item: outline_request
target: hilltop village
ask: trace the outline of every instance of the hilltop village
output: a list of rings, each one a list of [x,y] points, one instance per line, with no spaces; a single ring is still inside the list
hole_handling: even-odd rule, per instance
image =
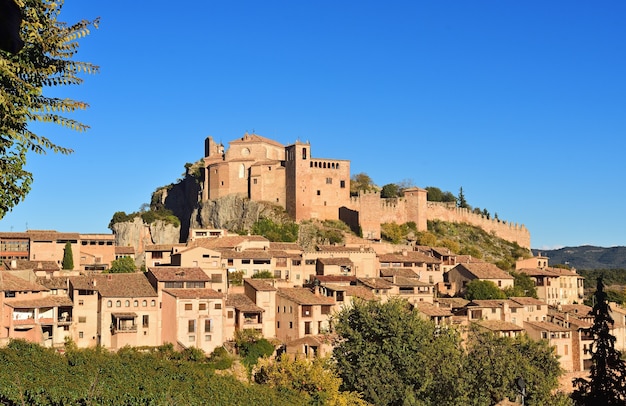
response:
[[[81,348],[99,346],[114,351],[126,346],[157,346],[170,342],[180,349],[196,347],[208,354],[233,340],[236,330],[252,329],[277,342],[285,353],[311,357],[328,354],[333,348],[332,314],[357,300],[386,302],[394,297],[404,298],[422,317],[442,326],[455,326],[464,332],[472,325],[506,337],[527,334],[531,339],[546,340],[554,347],[565,372],[586,371],[591,364],[591,338],[582,331],[592,324],[591,308],[583,304],[583,278],[574,271],[550,266],[548,257],[538,256],[517,261],[515,271],[529,276],[535,284],[538,297],[511,297],[507,299],[469,301],[462,298],[468,284],[475,280],[490,281],[502,290],[513,286],[515,277],[495,265],[439,247],[380,243],[380,223],[414,221],[422,231],[430,218],[482,224],[488,230],[528,248],[531,238],[525,227],[486,220],[468,213],[427,202],[425,189],[408,189],[401,201],[387,202],[375,193],[350,197],[350,161],[311,158],[310,144],[298,142],[287,147],[259,136],[247,134],[231,143],[229,149],[206,138],[202,189],[198,199],[204,202],[234,193],[280,205],[297,221],[314,218],[342,220],[362,230],[363,241],[341,245],[321,245],[305,250],[296,243],[276,243],[257,235],[240,236],[218,228],[191,228],[185,242],[170,244],[147,244],[139,253],[135,247],[117,245],[115,234],[88,234],[39,230],[0,233],[0,325],[0,344],[18,337],[48,347],[61,348],[69,337]],[[626,310],[612,306],[617,349],[626,349]],[[142,257],[145,272],[108,273],[114,260]],[[61,269],[65,253],[71,250],[74,269]]]

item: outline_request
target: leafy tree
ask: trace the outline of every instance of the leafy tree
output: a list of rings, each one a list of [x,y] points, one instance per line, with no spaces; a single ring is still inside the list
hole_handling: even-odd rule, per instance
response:
[[[427,200],[435,202],[457,202],[456,197],[452,193],[448,191],[444,192],[439,188],[431,186],[425,188],[427,191]]]
[[[505,293],[492,281],[475,279],[469,282],[466,286],[466,290],[464,296],[465,299],[470,300],[499,299],[505,299],[506,297]]]
[[[391,183],[392,184],[387,184],[382,187],[380,196],[383,198],[394,198],[398,197],[402,195],[399,187],[397,184]]]
[[[327,358],[316,357],[312,360],[304,359],[294,359],[286,354],[282,354],[278,359],[261,359],[255,368],[254,379],[256,383],[268,385],[281,391],[292,391],[302,397],[310,404],[333,406],[366,406],[367,402],[361,399],[359,395],[353,392],[340,392],[341,380],[333,368],[331,361]]]
[[[267,270],[266,270],[255,273],[252,277],[254,279],[272,279],[274,276],[271,271]]]
[[[111,268],[104,273],[133,273],[137,271],[134,259],[130,257],[123,257],[118,259],[111,262]]]
[[[275,348],[273,344],[261,336],[261,333],[255,330],[247,329],[243,329],[235,332],[235,342],[237,350],[242,358],[242,363],[250,370],[257,363],[260,358],[267,357],[273,354]]]
[[[457,207],[462,208],[466,208],[471,209],[471,207],[467,202],[462,187],[460,187],[459,193],[457,199]]]
[[[356,301],[353,306],[344,308],[334,316],[333,321],[338,338],[333,354],[339,376],[342,380],[342,390],[361,392],[365,400],[376,405],[431,404],[436,405],[463,404],[462,385],[459,384],[463,354],[456,331],[451,329],[439,329],[432,322],[422,319],[417,311],[411,310],[406,300],[393,299],[385,303]]]
[[[297,241],[298,235],[298,224],[291,222],[287,222],[282,224],[276,223],[270,219],[266,218],[262,218],[254,224],[251,230],[252,234],[263,236],[269,240],[275,242],[293,242]]]
[[[437,245],[437,237],[432,233],[428,231],[424,231],[422,232],[418,232],[416,236],[416,244],[421,245],[433,247]]]
[[[593,326],[584,330],[592,336],[594,341],[591,347],[592,361],[589,379],[578,378],[573,381],[575,387],[572,398],[577,406],[598,405],[614,406],[626,404],[626,363],[621,357],[621,352],[615,349],[616,338],[610,332],[614,322],[610,314],[610,310],[602,279],[602,277],[597,277],[597,288],[595,294],[595,304],[592,309],[594,320]]]
[[[62,262],[62,269],[67,270],[74,270],[73,256],[71,242],[67,241],[65,245],[64,250],[64,254]]]
[[[377,189],[377,188],[372,179],[365,173],[361,172],[361,173],[356,174],[351,177],[350,190],[350,194],[354,196],[359,194],[359,192],[364,191],[373,191]]]
[[[406,232],[401,226],[396,223],[382,223],[381,226],[381,237],[385,240],[389,241],[394,244],[399,244],[404,240],[406,236]]]
[[[64,0],[23,0],[22,14],[23,18],[20,35],[26,41],[23,49],[15,54],[10,54],[0,49],[0,219],[25,197],[30,190],[33,179],[33,174],[25,170],[26,156],[29,151],[40,154],[50,151],[57,153],[70,154],[72,150],[56,144],[44,136],[36,134],[29,129],[27,125],[31,121],[55,123],[81,132],[89,128],[84,124],[61,114],[87,109],[86,103],[68,98],[47,97],[43,95],[44,87],[82,84],[83,80],[78,75],[82,73],[96,73],[99,68],[91,63],[72,60],[78,51],[79,39],[89,34],[89,27],[97,27],[98,20],[90,21],[85,20],[69,25],[58,20]]]
[[[527,274],[511,271],[510,273],[514,278],[514,286],[505,288],[504,291],[507,297],[531,297],[538,298],[536,289],[535,285],[533,281]]]

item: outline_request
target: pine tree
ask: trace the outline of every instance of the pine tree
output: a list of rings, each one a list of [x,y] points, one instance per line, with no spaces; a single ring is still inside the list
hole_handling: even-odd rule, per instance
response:
[[[585,331],[594,338],[594,342],[591,347],[592,361],[589,379],[578,378],[573,381],[576,388],[572,394],[572,398],[577,406],[605,405],[609,406],[626,404],[626,363],[621,358],[621,353],[614,348],[616,338],[609,332],[614,322],[611,316],[607,296],[603,289],[602,277],[598,277],[597,282],[597,289],[595,295],[595,303],[593,307],[594,325]]]
[[[64,254],[62,264],[62,269],[67,270],[72,270],[74,269],[73,256],[71,244],[69,241],[67,241],[64,250]]]
[[[468,204],[464,195],[463,188],[461,187],[459,191],[459,194],[457,198],[457,206],[460,208],[470,208],[470,206]]]

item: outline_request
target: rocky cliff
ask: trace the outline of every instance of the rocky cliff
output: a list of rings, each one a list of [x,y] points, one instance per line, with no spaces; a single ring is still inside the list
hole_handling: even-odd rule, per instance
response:
[[[135,217],[133,221],[122,222],[112,225],[112,229],[115,236],[115,242],[117,246],[130,246],[134,247],[136,254],[136,263],[141,264],[145,263],[144,251],[147,245],[158,244],[174,244],[179,242],[180,236],[180,227],[177,227],[170,223],[159,220],[157,220],[150,224],[145,224],[140,217]]]

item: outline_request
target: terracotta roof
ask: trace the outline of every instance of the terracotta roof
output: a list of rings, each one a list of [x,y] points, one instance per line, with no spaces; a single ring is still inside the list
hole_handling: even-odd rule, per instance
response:
[[[582,304],[572,304],[568,305],[562,305],[561,308],[562,311],[568,313],[573,314],[577,314],[581,316],[586,316],[591,315],[592,307]]]
[[[345,257],[335,257],[333,258],[318,258],[317,261],[322,264],[325,265],[346,266],[351,266],[354,264],[353,263],[349,258]]]
[[[314,294],[311,290],[307,288],[302,288],[297,287],[293,288],[278,288],[278,295],[294,302],[301,305],[331,305],[335,304],[335,300],[332,298],[324,296]]]
[[[71,233],[59,232],[52,230],[27,230],[26,233],[32,241],[45,241],[68,240],[79,240],[80,233]]]
[[[54,277],[47,278],[49,277],[37,277],[36,282],[42,285],[49,289],[68,289],[68,277],[58,276],[60,277]]]
[[[277,251],[272,251],[260,249],[248,249],[239,251],[230,249],[226,250],[219,249],[223,258],[234,259],[270,259],[275,258],[273,254]],[[286,253],[279,257],[287,257]]]
[[[270,247],[271,249],[287,251],[303,251],[302,247],[297,243],[277,242],[270,242]]]
[[[475,258],[470,255],[456,255],[456,260],[457,264],[460,263],[480,263],[485,262],[481,259]]]
[[[530,321],[524,321],[524,326],[528,325],[532,327],[537,330],[540,330],[554,332],[565,332],[570,331],[573,329],[564,327],[554,323],[543,321],[534,322]]]
[[[522,331],[523,328],[513,323],[499,320],[482,320],[474,323],[480,326],[492,331]]]
[[[319,280],[322,284],[337,282],[342,282],[349,283],[356,282],[357,280],[356,276],[344,275],[315,275],[315,279]]]
[[[244,284],[246,283],[253,287],[256,291],[276,291],[277,289],[272,285],[271,285],[263,280],[259,279],[249,278],[245,278],[244,280]]]
[[[433,285],[426,282],[423,282],[416,278],[409,278],[401,276],[396,276],[392,282],[394,285],[404,287],[408,287],[433,286]]]
[[[115,249],[115,253],[118,254],[135,254],[135,250],[134,247],[130,246],[116,246]]]
[[[212,280],[200,267],[151,267],[147,270],[153,274],[156,279],[160,282],[175,281],[202,281],[207,282]]]
[[[188,245],[193,246],[199,246],[212,249],[223,248],[229,248],[233,249],[238,246],[248,241],[265,242],[269,244],[269,240],[264,237],[260,236],[225,236],[223,237],[197,239]]]
[[[467,304],[467,306],[471,306],[487,308],[499,308],[503,307],[505,303],[511,308],[522,308],[523,305],[509,300],[501,299],[488,299],[484,300],[474,300]]]
[[[401,276],[407,278],[419,278],[419,276],[413,269],[409,268],[380,268],[380,277],[386,277]]]
[[[515,279],[510,274],[502,270],[495,265],[490,263],[484,262],[478,263],[468,263],[458,264],[452,269],[459,268],[465,269],[465,270],[479,279],[485,280],[486,279]]]
[[[461,298],[437,298],[436,301],[439,302],[441,307],[456,308],[461,308],[466,306],[469,302],[468,300]]]
[[[301,338],[295,339],[285,344],[288,346],[294,346],[306,344],[310,346],[319,346],[325,344],[331,344],[337,337],[332,334],[324,334],[320,335],[308,335]]]
[[[372,289],[391,289],[393,285],[392,283],[382,278],[358,278],[358,281],[364,285]]]
[[[115,273],[111,274],[100,274],[89,276],[83,276],[69,277],[72,288],[98,291],[102,297],[156,297],[157,293],[149,282],[144,273]]]
[[[46,296],[46,297],[30,299],[21,299],[17,300],[7,299],[5,300],[5,304],[13,308],[41,308],[63,306],[72,306],[73,304],[72,300],[69,297],[61,295],[57,296],[56,295]]]
[[[56,261],[41,261],[19,260],[15,260],[15,267],[11,267],[11,260],[4,260],[4,267],[8,270],[28,270],[41,271],[52,272],[60,270],[61,268]]]
[[[317,251],[324,252],[350,252],[354,253],[359,252],[374,252],[372,248],[368,246],[369,247],[350,247],[346,246],[326,245],[317,245]]]
[[[413,305],[419,312],[431,317],[451,317],[452,315],[450,308],[442,308],[433,304],[425,302],[418,302]]]
[[[406,255],[402,253],[398,253],[382,254],[378,256],[379,262],[384,263],[403,263],[410,262],[419,263],[438,264],[442,262],[439,259],[429,256],[417,251],[407,251]]]
[[[226,301],[226,306],[234,307],[236,309],[240,311],[254,313],[261,313],[265,310],[258,306],[249,298],[244,294],[228,294]]]
[[[559,276],[573,276],[578,277],[582,279],[585,279],[580,275],[575,272],[576,271],[566,269],[564,268],[550,267],[545,268],[550,271]]]
[[[181,244],[154,244],[152,245],[146,245],[145,247],[145,251],[172,251],[175,246],[185,246]]]
[[[325,284],[324,287],[333,291],[343,291],[346,296],[357,297],[362,299],[371,301],[379,299],[372,291],[372,290],[364,286],[358,286],[335,284]]]
[[[517,303],[521,305],[547,305],[547,303],[543,301],[536,298],[530,297],[510,297],[509,299],[512,301]]]
[[[260,142],[270,144],[279,147],[284,148],[284,145],[274,140],[259,135],[252,133],[254,134],[245,133],[243,137],[237,139],[229,142],[230,145],[234,144],[238,144],[253,143]]]
[[[163,292],[170,294],[170,295],[180,299],[220,299],[225,296],[221,293],[209,288],[192,288],[190,289],[164,289]]]
[[[49,289],[44,286],[33,281],[30,281],[15,275],[7,271],[0,271],[0,291],[33,291],[37,292],[42,291],[46,291]]]

